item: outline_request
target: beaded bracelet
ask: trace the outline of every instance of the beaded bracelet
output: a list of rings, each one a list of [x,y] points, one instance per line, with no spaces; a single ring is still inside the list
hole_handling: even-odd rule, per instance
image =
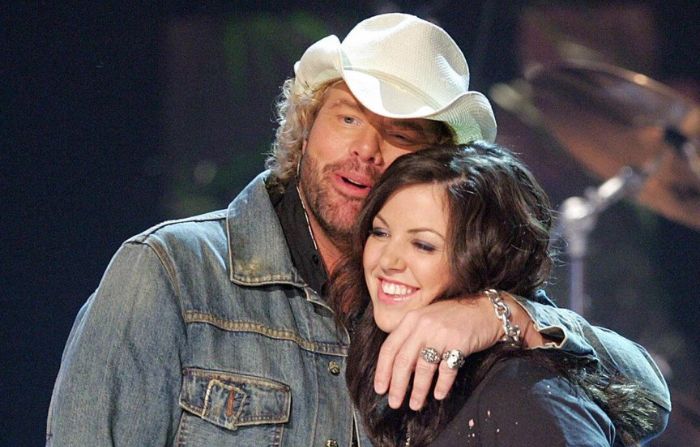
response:
[[[513,347],[521,347],[522,343],[520,329],[518,325],[513,325],[511,322],[511,310],[502,298],[497,290],[493,289],[487,289],[484,292],[491,302],[493,304],[496,315],[501,321],[504,329],[504,335],[501,340],[502,341]]]

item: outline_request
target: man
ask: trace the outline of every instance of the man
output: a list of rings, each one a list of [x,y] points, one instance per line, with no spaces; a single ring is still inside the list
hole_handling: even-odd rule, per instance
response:
[[[369,445],[356,423],[344,381],[344,361],[350,336],[335,326],[334,316],[323,297],[324,285],[342,253],[364,196],[380,174],[399,156],[437,142],[464,143],[478,139],[494,141],[496,126],[488,100],[479,93],[468,91],[468,68],[460,49],[442,29],[411,15],[385,14],[359,23],[342,42],[332,35],[312,45],[295,65],[295,78],[285,81],[284,98],[279,105],[279,126],[268,167],[225,210],[159,225],[125,242],[111,262],[99,286],[78,315],[67,344],[49,411],[47,445],[235,445],[332,446]],[[440,352],[457,349],[466,354],[490,347],[518,325],[526,345],[565,349],[573,354],[599,360],[640,384],[659,411],[650,418],[650,436],[663,430],[670,407],[668,391],[660,374],[643,349],[612,333],[591,326],[572,313],[544,304],[519,304],[504,293],[512,318],[500,321],[488,297],[460,303],[440,302],[405,318],[383,347],[374,388],[379,393],[388,392],[391,407],[401,405],[410,376],[415,371],[410,406],[421,408],[434,374],[439,374],[434,397],[444,398],[456,374],[445,362],[426,355],[425,347]]]

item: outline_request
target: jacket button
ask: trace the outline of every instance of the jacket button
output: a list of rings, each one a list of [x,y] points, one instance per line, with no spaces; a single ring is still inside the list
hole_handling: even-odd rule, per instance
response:
[[[330,361],[328,365],[328,370],[331,374],[336,376],[340,374],[341,370],[341,368],[340,364],[335,361]],[[329,440],[327,443],[328,446],[328,442],[331,442]]]
[[[338,445],[339,445],[337,441],[332,439],[330,439],[326,441],[325,446],[328,447],[338,447]]]

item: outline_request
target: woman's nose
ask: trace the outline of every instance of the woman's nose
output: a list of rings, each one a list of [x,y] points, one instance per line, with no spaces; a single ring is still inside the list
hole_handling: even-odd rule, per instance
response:
[[[385,271],[399,271],[405,269],[405,263],[403,254],[401,251],[401,249],[394,244],[391,243],[386,246],[382,252],[380,259],[380,267]]]

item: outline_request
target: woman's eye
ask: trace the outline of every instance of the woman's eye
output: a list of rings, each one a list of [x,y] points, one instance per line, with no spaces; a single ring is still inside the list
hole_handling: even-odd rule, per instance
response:
[[[419,241],[414,241],[413,244],[418,250],[428,253],[432,253],[432,252],[436,251],[436,247],[433,245],[425,242]]]
[[[343,116],[343,122],[346,124],[352,125],[357,123],[357,119],[351,116]]]
[[[375,228],[377,227],[370,229],[370,236],[376,237],[380,237],[379,238],[388,236],[388,231],[382,228]]]

